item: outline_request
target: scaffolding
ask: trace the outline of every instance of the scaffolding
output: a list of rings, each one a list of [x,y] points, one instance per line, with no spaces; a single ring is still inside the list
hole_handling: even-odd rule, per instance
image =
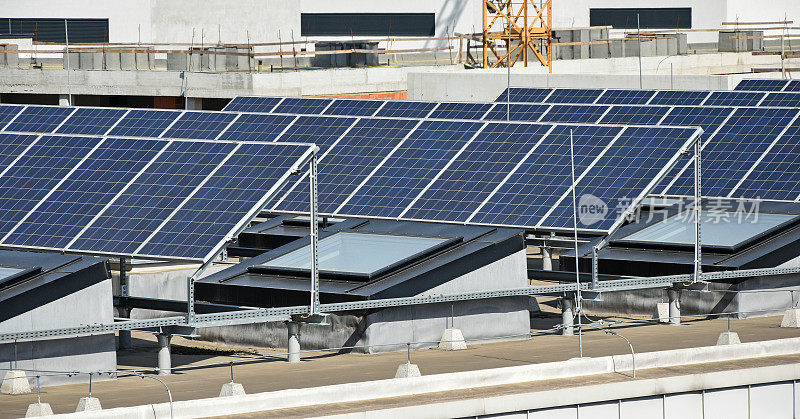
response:
[[[552,72],[551,0],[525,0],[515,3],[510,0],[483,0],[483,68],[494,68],[512,66],[521,59],[524,66],[528,67],[529,55],[531,52],[548,71]],[[502,43],[505,47],[505,54],[500,52]],[[496,61],[490,63],[490,52]]]

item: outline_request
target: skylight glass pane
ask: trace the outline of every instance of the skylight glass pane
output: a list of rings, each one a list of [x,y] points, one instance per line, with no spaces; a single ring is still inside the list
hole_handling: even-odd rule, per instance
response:
[[[7,278],[18,273],[22,271],[24,271],[24,269],[5,267],[0,267],[0,280]]]
[[[369,274],[431,248],[448,240],[437,238],[372,234],[345,232],[340,232],[320,240],[318,256],[320,270],[331,271]],[[264,266],[300,269],[310,269],[310,246],[305,246],[267,262]]]
[[[798,215],[763,213],[743,215],[732,212],[717,212],[703,211],[701,226],[702,244],[714,246],[734,246],[796,217]],[[622,240],[631,241],[662,243],[694,244],[694,222],[692,217],[685,212],[673,216],[627,236]]]

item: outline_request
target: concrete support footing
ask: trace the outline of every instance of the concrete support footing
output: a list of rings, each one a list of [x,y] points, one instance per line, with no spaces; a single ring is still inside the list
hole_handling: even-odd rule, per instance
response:
[[[29,405],[26,413],[25,417],[33,417],[48,416],[53,415],[52,409],[48,403],[34,403]]]
[[[573,329],[574,321],[574,300],[566,298],[561,299],[562,307],[562,326],[563,324],[562,335],[565,336],[572,336],[574,333]]]
[[[718,338],[717,343],[718,346],[721,345],[740,344],[741,342],[737,333],[735,332],[722,332]]]
[[[288,356],[287,358],[288,362],[293,363],[300,362],[300,351],[299,334],[300,324],[297,322],[292,322],[290,321],[286,323],[288,335],[288,342],[287,346],[288,352]]]
[[[540,249],[542,257],[542,265],[543,265],[542,269],[545,270],[550,271],[553,269],[552,260],[552,252],[550,248],[542,246]]]
[[[158,365],[159,375],[167,375],[171,374],[171,355],[170,342],[173,335],[167,334],[160,333],[156,334],[158,341],[159,346],[158,357]]]
[[[20,370],[10,370],[6,372],[0,388],[0,393],[14,395],[31,393],[31,389],[25,372]]]
[[[669,306],[669,312],[670,324],[675,325],[680,325],[680,294],[678,290],[668,290]]]
[[[242,384],[238,383],[231,382],[223,384],[220,392],[219,397],[224,397],[245,395],[246,394]]]
[[[84,397],[79,400],[75,413],[87,411],[98,411],[102,409],[99,399],[95,397]]]
[[[462,333],[460,329],[450,328],[444,331],[437,349],[451,351],[468,349]]]
[[[418,366],[416,364],[407,363],[399,365],[396,373],[395,378],[401,378],[418,377],[422,376]]]
[[[661,323],[669,323],[669,303],[657,303],[653,318]]]
[[[796,328],[800,327],[800,308],[794,307],[787,310],[786,311],[779,327]]]
[[[69,95],[61,94],[59,96],[59,106],[70,106]]]

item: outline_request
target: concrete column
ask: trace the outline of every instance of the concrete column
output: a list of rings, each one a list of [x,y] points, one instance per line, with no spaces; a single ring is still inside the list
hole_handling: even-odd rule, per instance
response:
[[[680,294],[678,290],[668,290],[669,306],[669,310],[670,324],[675,325],[680,325],[680,304],[679,297],[680,299]]]
[[[65,94],[60,94],[59,97],[59,106],[70,106],[69,100],[69,96]]]
[[[574,314],[574,300],[570,298],[562,298],[562,324],[564,327],[562,330],[562,336],[573,336]]]
[[[173,335],[167,334],[158,333],[156,334],[158,341],[159,346],[158,359],[158,363],[159,375],[169,375],[171,372],[171,357],[170,342]]]
[[[132,349],[131,330],[119,330],[118,335],[118,346],[120,350],[128,350]],[[125,318],[130,318],[130,310],[126,308],[119,308],[118,311],[119,316]]]
[[[540,249],[542,257],[543,270],[551,271],[553,269],[552,260],[552,252],[549,247],[542,246]]]
[[[288,362],[293,363],[300,362],[300,352],[299,333],[300,325],[298,322],[286,321],[288,336]]]
[[[189,110],[201,110],[203,109],[202,104],[202,98],[198,98],[188,97],[186,99],[186,109]]]

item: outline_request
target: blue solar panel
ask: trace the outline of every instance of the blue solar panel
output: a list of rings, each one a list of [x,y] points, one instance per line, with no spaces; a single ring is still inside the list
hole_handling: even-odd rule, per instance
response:
[[[703,105],[706,106],[756,106],[763,97],[764,97],[765,93],[759,92],[738,92],[729,91],[727,92],[712,92],[709,97]]]
[[[790,80],[784,91],[789,92],[791,92],[800,91],[800,81],[798,80]]]
[[[452,102],[442,102],[431,114],[429,118],[450,119],[480,120],[487,111],[491,108],[492,104],[484,103]]]
[[[388,119],[361,119],[320,162],[318,178],[319,212],[331,213],[344,201],[372,170],[411,130],[419,122],[414,120]],[[308,187],[304,181],[278,205],[278,210],[293,211],[308,211]]]
[[[755,199],[796,200],[800,194],[800,121],[795,121],[781,138],[777,141],[775,145],[755,167],[739,188],[734,191],[733,196]]]
[[[600,121],[600,123],[608,124],[633,125],[655,125],[669,112],[670,108],[666,107],[644,106],[613,106],[605,116]]]
[[[551,88],[511,88],[506,90],[496,98],[496,102],[524,102],[541,103],[550,94],[553,89]]]
[[[746,80],[741,80],[734,90],[737,91],[781,91],[786,85],[788,81],[787,80],[773,79],[744,79]]]
[[[132,253],[169,215],[223,159],[234,147],[235,143],[213,142],[191,142],[175,141],[128,188],[79,238],[70,248],[113,253]]]
[[[618,105],[627,104],[647,104],[656,92],[652,90],[606,90],[595,103],[600,104],[614,104]]]
[[[486,115],[485,120],[496,120],[500,121],[504,120],[517,121],[529,121],[534,122],[538,120],[541,116],[551,105],[526,103],[522,104],[513,103],[511,104],[496,104],[492,110]]]
[[[775,92],[773,93],[768,93],[766,99],[758,106],[765,107],[800,107],[800,94],[796,93],[791,93]]]
[[[385,105],[378,112],[375,116],[382,117],[422,118],[426,117],[437,104],[433,102],[395,101],[387,101]]]
[[[72,137],[67,145],[61,137],[44,136],[0,178],[0,236],[5,235],[75,166],[100,140],[99,138]]]
[[[122,109],[106,108],[78,108],[72,116],[58,128],[57,133],[68,134],[91,135],[103,135],[124,115],[126,111]]]
[[[135,139],[117,139],[109,138],[58,188],[12,233],[4,243],[10,244],[54,248],[60,249],[65,247],[114,196],[166,145],[166,141]]]
[[[284,142],[315,143],[320,149],[318,154],[323,155],[328,149],[347,129],[353,125],[356,119],[348,117],[301,116],[292,125],[280,138],[280,142]]]
[[[234,153],[160,230],[142,248],[140,252],[151,255],[164,255],[204,259],[212,248],[225,237],[235,234],[234,226],[266,196],[280,178],[287,174],[287,169],[308,152],[308,148],[284,144],[244,144]]]
[[[163,136],[167,138],[209,139],[215,139],[228,125],[236,116],[236,114],[209,112],[185,112],[178,120]]]
[[[676,105],[695,106],[700,105],[710,93],[706,91],[659,91],[648,104],[653,105]]]
[[[592,104],[604,91],[600,89],[555,89],[552,95],[547,98],[546,103],[563,103],[586,104]]]
[[[608,207],[604,217],[579,218],[577,228],[607,230],[619,217],[624,210],[646,187],[668,163],[693,134],[692,130],[680,128],[629,127],[599,160],[585,174],[577,183],[575,194],[580,198],[590,195],[600,199]],[[571,197],[563,200],[543,222],[541,226],[546,227],[567,229],[573,227],[573,205]]]
[[[704,196],[726,196],[769,145],[786,126],[798,111],[791,109],[741,108],[736,110],[733,117],[722,127],[703,150],[702,192]],[[689,195],[693,193],[693,172],[687,171],[667,193],[674,195]]]
[[[295,117],[287,115],[255,114],[242,114],[237,120],[226,129],[219,139],[224,140],[257,141],[274,141],[279,135]]]
[[[223,108],[224,111],[237,112],[245,112],[270,113],[277,103],[281,101],[281,98],[273,97],[256,97],[240,96],[235,98]]]
[[[131,110],[111,131],[108,135],[121,136],[144,137],[157,137],[180,115],[180,111],[150,110]]]
[[[483,124],[482,123],[447,121],[427,121],[422,123],[384,165],[352,196],[348,202],[338,213],[355,215],[359,214],[382,217],[397,217],[412,200],[457,153]]]
[[[575,123],[595,123],[603,114],[608,108],[608,106],[602,105],[553,105],[551,109],[541,118],[541,122],[557,122],[564,123],[568,122]]]
[[[450,166],[420,197],[404,216],[405,218],[453,221],[464,221],[471,215],[493,190],[514,168],[543,136],[550,127],[546,125],[490,123],[453,162]]]
[[[8,131],[50,133],[60,124],[73,112],[75,108],[67,107],[43,106],[29,106],[4,130]]]
[[[23,108],[22,106],[12,105],[0,105],[0,130],[11,121]]]
[[[384,101],[374,100],[336,99],[332,105],[322,113],[326,115],[361,116],[372,116],[375,112],[383,103]]]
[[[0,133],[0,172],[4,169],[28,147],[39,135],[28,135],[16,134]]]
[[[283,113],[307,115],[321,114],[322,112],[332,101],[331,99],[305,98],[285,98],[271,113]]]
[[[584,126],[557,126],[526,160],[519,168],[486,203],[470,221],[478,223],[525,226],[534,226],[568,189],[571,184],[570,149],[570,130],[573,134],[576,174],[582,173],[590,163],[610,142],[622,129],[618,127]]]

